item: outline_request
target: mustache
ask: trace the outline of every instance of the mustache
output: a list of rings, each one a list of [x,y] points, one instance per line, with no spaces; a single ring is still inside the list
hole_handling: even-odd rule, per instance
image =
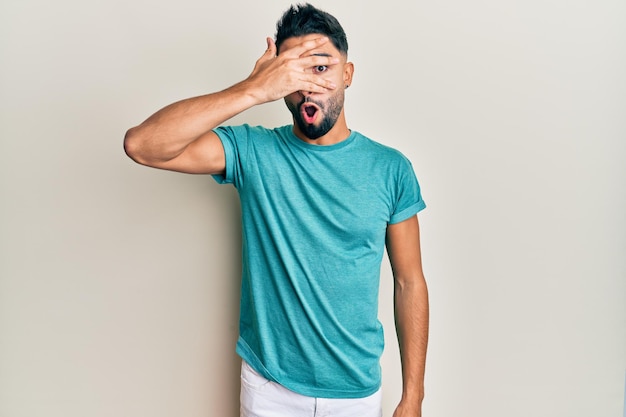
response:
[[[310,96],[306,96],[308,97],[304,97],[302,101],[298,104],[298,108],[301,108],[301,106],[307,103],[315,104],[317,106],[321,109],[324,109],[325,106],[324,103],[313,100]]]

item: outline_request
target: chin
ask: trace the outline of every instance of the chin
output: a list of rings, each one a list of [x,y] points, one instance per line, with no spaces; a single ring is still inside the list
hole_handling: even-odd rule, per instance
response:
[[[300,131],[308,138],[312,140],[316,140],[326,135],[332,128],[332,125],[330,128],[326,128],[311,126],[307,126],[303,128],[303,126],[298,126],[300,127]]]
[[[299,129],[308,139],[312,140],[316,140],[322,137],[332,130],[337,120],[336,119],[322,118],[317,124],[311,125],[304,122],[301,117],[295,117],[295,121],[297,124]]]

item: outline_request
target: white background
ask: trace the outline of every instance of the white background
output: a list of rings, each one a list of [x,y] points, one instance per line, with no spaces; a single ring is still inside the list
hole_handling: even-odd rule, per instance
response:
[[[626,5],[623,1],[491,0],[434,2],[327,0],[314,3],[337,16],[347,31],[356,74],[346,102],[349,126],[406,154],[414,164],[428,207],[421,215],[424,265],[431,291],[432,323],[424,417],[619,417],[623,414],[626,354]],[[211,178],[158,171],[136,165],[122,153],[124,131],[172,101],[221,89],[247,77],[288,1],[153,1],[5,0],[0,5],[0,417],[238,416],[238,359],[234,352],[237,330],[240,231],[236,193],[231,186],[218,186]],[[381,283],[381,319],[386,326],[387,348],[383,359],[385,416],[390,416],[400,394],[400,373],[391,310],[392,278],[385,260]],[[273,126],[291,122],[283,103],[277,102],[247,111],[232,121]]]

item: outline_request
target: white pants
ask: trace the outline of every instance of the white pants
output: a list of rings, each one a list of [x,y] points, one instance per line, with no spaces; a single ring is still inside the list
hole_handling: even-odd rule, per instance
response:
[[[241,380],[240,417],[382,417],[382,400],[381,389],[369,397],[354,399],[336,399],[316,398],[304,396],[291,391],[276,383],[268,380],[259,374],[246,362],[242,360]]]

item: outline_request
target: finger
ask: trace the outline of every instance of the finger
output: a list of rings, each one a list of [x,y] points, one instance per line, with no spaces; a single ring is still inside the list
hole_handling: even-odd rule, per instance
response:
[[[307,52],[311,51],[328,42],[329,41],[328,37],[322,36],[322,37],[311,39],[303,42],[289,49],[283,51],[282,53],[288,54],[291,56],[299,57]]]
[[[338,88],[334,82],[315,76],[317,77],[305,77],[300,80],[299,87],[296,91],[305,91],[317,93],[325,93],[329,91]]]
[[[311,55],[309,56],[303,57],[297,60],[298,65],[303,68],[306,69],[317,66],[329,66],[337,64],[340,62],[340,59],[336,57],[316,55]]]

